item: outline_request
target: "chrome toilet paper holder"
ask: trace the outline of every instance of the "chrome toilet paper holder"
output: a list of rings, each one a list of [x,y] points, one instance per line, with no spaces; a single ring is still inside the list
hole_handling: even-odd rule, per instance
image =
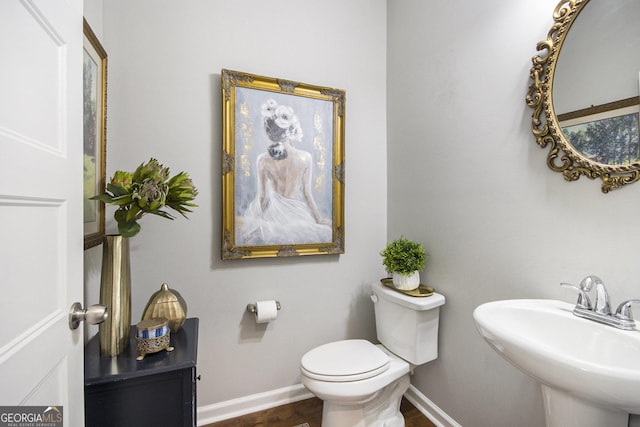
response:
[[[246,308],[248,312],[252,313],[253,314],[257,314],[257,305],[254,303],[249,303]],[[279,301],[275,300],[277,310],[279,310],[281,309],[281,305]]]

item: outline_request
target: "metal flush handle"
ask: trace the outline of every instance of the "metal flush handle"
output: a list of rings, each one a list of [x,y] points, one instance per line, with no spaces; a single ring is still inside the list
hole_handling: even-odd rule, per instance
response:
[[[75,302],[71,307],[69,313],[69,328],[73,330],[77,329],[81,321],[86,321],[90,324],[99,324],[105,321],[108,317],[107,307],[102,305],[93,305],[83,310],[81,303]]]

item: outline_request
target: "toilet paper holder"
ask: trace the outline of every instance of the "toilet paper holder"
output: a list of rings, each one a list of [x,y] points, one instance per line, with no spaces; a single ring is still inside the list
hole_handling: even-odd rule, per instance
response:
[[[253,314],[257,314],[257,305],[254,303],[249,303],[246,308],[247,310],[248,311]],[[281,309],[281,305],[279,301],[275,301],[277,310],[279,310]]]

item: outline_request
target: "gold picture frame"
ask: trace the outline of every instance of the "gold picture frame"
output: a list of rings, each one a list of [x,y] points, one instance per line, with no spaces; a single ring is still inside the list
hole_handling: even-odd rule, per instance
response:
[[[570,147],[566,150],[575,150],[579,155],[597,164],[620,166],[640,165],[640,134],[639,130],[640,118],[640,99],[638,96],[558,115],[558,123]]]
[[[222,260],[344,253],[344,175],[345,91],[336,89],[224,69],[221,72],[223,137],[222,146],[222,245],[221,256]]]
[[[107,84],[107,53],[85,19],[83,23],[84,42],[83,65],[83,124],[84,130],[83,171],[84,250],[101,244],[105,233],[105,206],[103,202],[89,199],[93,196],[104,193],[105,189],[106,159],[106,106]]]

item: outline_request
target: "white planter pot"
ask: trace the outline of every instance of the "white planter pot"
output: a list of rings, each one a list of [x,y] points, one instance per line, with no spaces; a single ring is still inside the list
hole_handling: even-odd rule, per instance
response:
[[[420,284],[420,280],[419,271],[416,270],[412,273],[407,274],[403,274],[395,272],[392,272],[392,276],[393,284],[397,289],[406,290],[412,290],[418,288]]]

